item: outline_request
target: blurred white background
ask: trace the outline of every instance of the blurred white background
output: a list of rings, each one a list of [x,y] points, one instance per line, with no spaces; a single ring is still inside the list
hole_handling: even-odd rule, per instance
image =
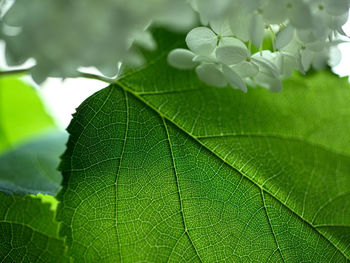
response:
[[[81,78],[60,80],[60,79],[50,78],[44,82],[38,90],[46,106],[49,113],[55,118],[58,125],[63,129],[67,127],[76,108],[89,96],[108,85],[107,83],[95,80]],[[333,71],[341,77],[350,76],[350,42],[338,45],[342,55],[342,58],[339,64],[333,68]],[[4,53],[4,43],[0,41],[0,70],[14,69],[8,67],[5,62]],[[343,28],[346,34],[350,36],[350,18]],[[100,74],[97,70],[90,68],[83,71],[91,73]],[[33,81],[29,77],[25,77],[24,79],[34,85]],[[29,62],[24,65],[20,68],[26,68],[33,63]]]

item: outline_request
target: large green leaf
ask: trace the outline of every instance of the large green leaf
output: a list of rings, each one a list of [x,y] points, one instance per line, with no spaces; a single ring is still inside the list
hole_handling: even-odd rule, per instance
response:
[[[305,77],[296,76],[286,82],[282,94],[272,94],[263,89],[252,89],[246,94],[227,88],[222,89],[207,87],[200,83],[192,72],[174,70],[166,64],[167,49],[183,43],[183,37],[158,31],[154,33],[159,41],[160,55],[148,55],[148,64],[143,68],[127,72],[117,83],[93,95],[79,107],[69,128],[70,138],[61,165],[64,177],[63,188],[59,195],[58,219],[62,222],[61,234],[66,237],[70,255],[78,261],[131,262],[344,262],[350,261],[350,112],[350,90],[347,81],[325,72]]]
[[[45,134],[36,139],[17,147],[12,150],[6,152],[0,156],[0,191],[14,193],[33,193],[31,194],[43,193],[55,195],[59,189],[62,179],[61,175],[57,168],[59,164],[59,157],[64,152],[67,139],[67,133],[60,131],[56,131]]]
[[[46,131],[56,126],[53,120],[46,112],[40,98],[34,88],[15,77],[0,76],[0,153],[8,148],[13,146],[20,142],[24,142],[33,136],[41,132]]]
[[[68,259],[65,255],[65,248],[62,239],[59,238],[58,231],[58,224],[54,219],[54,212],[49,210],[49,204],[43,204],[41,200],[37,198],[8,195],[0,192],[0,262],[68,262]]]

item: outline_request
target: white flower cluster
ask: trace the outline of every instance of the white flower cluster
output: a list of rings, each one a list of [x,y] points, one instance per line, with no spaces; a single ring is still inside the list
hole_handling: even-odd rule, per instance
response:
[[[280,91],[282,87],[281,80],[289,77],[295,68],[304,74],[312,65],[315,69],[322,69],[328,64],[330,50],[339,43],[338,35],[345,35],[341,26],[347,21],[350,4],[350,0],[214,0],[190,0],[193,9],[199,13],[201,21],[204,26],[191,29],[186,38],[186,42],[189,49],[176,49],[170,52],[168,56],[169,64],[180,69],[191,69],[195,68],[200,80],[210,85],[220,87],[229,85],[246,93],[247,85],[264,87],[271,91]],[[272,50],[262,50],[263,41],[268,37],[272,37]],[[254,48],[257,52],[250,54]]]
[[[195,23],[195,14],[185,0],[149,0],[145,1],[135,0],[44,0],[0,0],[0,38],[6,42],[6,60],[8,65],[13,66],[20,65],[30,58],[34,58],[36,64],[31,70],[32,77],[39,84],[49,76],[58,77],[69,77],[78,75],[77,68],[95,66],[105,75],[111,77],[117,73],[117,64],[121,61],[131,65],[138,65],[144,61],[142,55],[129,47],[135,42],[147,49],[156,49],[156,44],[151,35],[146,29],[152,21],[175,29],[188,31]]]

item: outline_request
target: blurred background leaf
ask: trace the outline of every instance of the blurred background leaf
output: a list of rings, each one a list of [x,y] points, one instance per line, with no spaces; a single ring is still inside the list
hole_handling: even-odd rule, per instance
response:
[[[58,129],[53,118],[47,113],[44,105],[36,89],[16,77],[1,77],[0,80],[0,181],[0,191],[11,193],[31,193],[33,194],[42,193],[55,195],[60,186],[61,180],[61,176],[57,169],[60,154],[64,151],[67,138],[67,133]]]
[[[0,77],[0,153],[14,146],[19,143],[27,141],[32,137],[49,130],[56,128],[53,118],[46,112],[43,104],[35,89],[29,85],[20,80],[16,77]]]
[[[59,131],[54,131],[30,142],[20,146],[15,149],[5,153],[4,155],[0,156],[0,191],[3,191],[13,193],[31,193],[35,194],[39,193],[43,193],[55,195],[58,190],[59,190],[62,176],[57,170],[60,154],[64,151],[67,138],[67,133]]]

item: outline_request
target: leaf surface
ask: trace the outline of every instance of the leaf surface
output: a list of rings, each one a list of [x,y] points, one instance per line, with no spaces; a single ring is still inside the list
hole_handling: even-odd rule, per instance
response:
[[[59,237],[58,232],[58,224],[54,219],[54,212],[49,210],[49,205],[42,203],[40,199],[29,197],[31,196],[17,196],[0,193],[0,262],[69,262],[65,255],[65,248],[62,241]]]
[[[158,55],[148,54],[148,64],[143,68],[127,71],[117,83],[93,95],[81,105],[68,129],[70,137],[61,165],[64,177],[63,188],[59,196],[61,203],[58,210],[58,218],[62,223],[62,235],[66,237],[70,255],[77,260],[93,261],[99,259],[105,262],[275,262],[348,262],[350,258],[350,139],[348,132],[350,125],[350,91],[348,82],[325,72],[305,77],[295,76],[284,84],[284,91],[279,94],[272,94],[263,89],[250,89],[247,95],[229,88],[220,89],[208,87],[199,82],[193,72],[174,70],[166,64],[167,48],[181,47],[183,37],[160,31],[155,32],[160,50]]]

